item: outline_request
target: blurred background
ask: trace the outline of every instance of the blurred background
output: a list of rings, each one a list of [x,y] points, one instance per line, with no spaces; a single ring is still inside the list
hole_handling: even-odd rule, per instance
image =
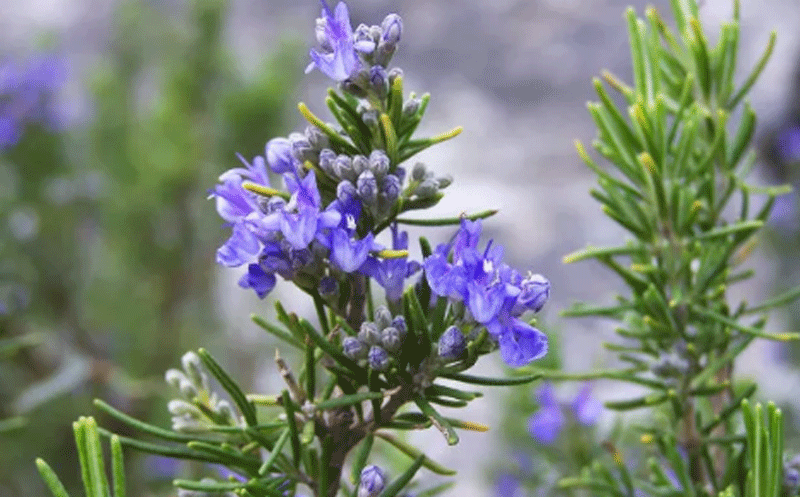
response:
[[[237,287],[238,272],[215,266],[213,253],[227,235],[206,193],[221,172],[237,165],[236,151],[249,158],[262,153],[266,140],[302,128],[295,106],[299,98],[324,115],[323,91],[329,82],[319,73],[303,74],[320,5],[312,0],[123,0],[119,1],[37,0],[6,3],[0,23],[0,497],[45,495],[32,461],[38,456],[48,460],[70,489],[80,484],[70,423],[81,414],[97,414],[89,402],[96,396],[137,417],[167,425],[165,369],[176,366],[183,351],[204,346],[222,359],[241,383],[265,394],[278,384],[273,363],[274,344],[247,319],[251,311],[270,316],[272,298],[287,298],[299,313],[307,305],[282,286],[263,302]],[[587,194],[595,179],[576,157],[572,140],[590,141],[595,134],[584,103],[593,98],[591,78],[605,68],[629,80],[630,66],[622,13],[628,4],[642,11],[645,1],[605,0],[400,0],[349,2],[352,23],[378,24],[389,11],[404,17],[404,41],[393,62],[404,70],[407,90],[434,95],[420,134],[435,134],[461,124],[466,130],[458,139],[425,152],[422,158],[436,173],[452,173],[456,182],[435,212],[452,215],[463,210],[502,209],[484,228],[505,247],[509,264],[544,274],[553,282],[552,298],[542,315],[555,344],[552,363],[574,371],[608,364],[600,343],[612,335],[608,323],[558,318],[558,311],[578,299],[608,303],[616,290],[608,273],[590,263],[564,266],[562,255],[588,244],[615,244],[623,235]],[[772,28],[779,32],[774,56],[750,97],[759,117],[760,167],[754,182],[800,184],[800,4],[795,0],[742,1],[741,78],[761,53]],[[412,437],[434,457],[462,472],[452,495],[487,496],[520,440],[537,403],[532,388],[492,392],[465,417],[497,428],[486,434],[466,434],[455,451],[435,436]],[[733,290],[732,298],[758,299],[800,282],[800,232],[796,194],[777,203],[774,222],[751,261],[758,278]],[[759,342],[748,354],[740,374],[785,381],[763,381],[760,395],[787,407],[790,432],[798,432],[798,347]],[[168,460],[130,455],[128,461],[130,495],[174,495],[168,483],[177,475],[206,474],[209,468],[177,466]],[[709,32],[731,15],[730,0],[705,0],[701,13]],[[800,329],[800,308],[796,305],[771,320],[772,330]],[[430,229],[419,232],[438,242],[450,234]],[[580,386],[571,384],[559,396],[572,399]],[[609,384],[594,388],[597,398],[609,397]],[[485,372],[501,370],[500,361],[486,361]],[[101,419],[101,425],[126,434],[125,428]],[[669,2],[660,0],[654,5],[666,13]],[[515,406],[505,416],[496,406]]]

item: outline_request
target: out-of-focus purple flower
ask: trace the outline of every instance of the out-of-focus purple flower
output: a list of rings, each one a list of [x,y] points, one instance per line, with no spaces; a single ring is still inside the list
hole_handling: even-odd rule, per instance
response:
[[[150,455],[144,459],[145,470],[149,478],[156,480],[172,480],[179,474],[182,469],[184,464],[183,461],[162,456]]]
[[[514,367],[520,367],[545,355],[547,351],[547,339],[545,335],[519,318],[526,311],[539,312],[549,295],[549,283],[543,276],[535,275],[524,278],[515,270],[502,262],[503,248],[490,242],[482,252],[477,249],[481,231],[481,221],[474,222],[464,219],[459,230],[450,244],[439,245],[433,254],[424,261],[425,274],[429,285],[434,294],[464,302],[472,317],[478,323],[483,324],[499,345],[502,356],[506,363]]]
[[[66,70],[65,61],[54,55],[42,54],[30,58],[22,63],[11,61],[0,62],[0,149],[14,146],[21,139],[26,123],[38,123],[50,128],[57,127],[61,120],[53,104],[53,95],[64,83]]]
[[[541,386],[537,392],[537,399],[540,407],[538,411],[531,416],[528,423],[529,432],[533,438],[543,445],[550,445],[554,443],[558,437],[565,423],[565,419],[560,404],[555,396],[554,390],[551,384],[546,383]]]
[[[794,162],[800,162],[800,125],[795,125],[782,130],[778,134],[776,138],[776,143],[779,156],[785,162],[793,163]]]
[[[596,423],[602,411],[603,407],[600,401],[592,395],[592,389],[590,383],[586,382],[571,403],[571,408],[578,422],[586,426],[591,426]]]
[[[307,73],[316,68],[335,81],[343,81],[351,77],[360,67],[360,61],[354,46],[354,40],[353,31],[349,16],[348,8],[344,2],[339,2],[333,12],[324,1],[322,0],[322,17],[317,19],[316,34],[322,51],[311,49],[310,54],[312,61],[306,69]]]
[[[494,488],[494,497],[518,497],[520,489],[520,483],[517,477],[509,473],[502,473],[496,477]]]

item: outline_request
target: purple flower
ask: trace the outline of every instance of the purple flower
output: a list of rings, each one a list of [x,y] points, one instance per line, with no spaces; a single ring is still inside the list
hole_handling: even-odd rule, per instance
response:
[[[571,404],[571,408],[578,422],[586,426],[594,425],[597,421],[602,411],[602,405],[598,399],[592,395],[591,385],[587,382],[583,386],[577,395],[573,400]]]
[[[266,143],[265,150],[265,156],[271,170],[277,174],[290,173],[295,172],[299,162],[293,153],[293,144],[289,139],[283,138],[275,138]]]
[[[255,291],[259,298],[264,298],[274,287],[276,283],[276,279],[274,273],[265,272],[263,268],[258,264],[250,264],[248,267],[248,272],[239,280],[239,286],[243,288],[251,288]]]
[[[776,138],[778,153],[781,159],[786,162],[800,162],[800,126],[794,125],[781,131]]]
[[[362,239],[358,240],[354,238],[344,229],[338,228],[332,231],[331,244],[331,261],[344,272],[351,273],[359,269],[366,261],[370,251],[375,246],[373,233],[369,233]]]
[[[394,258],[379,260],[370,256],[360,271],[369,276],[385,289],[387,301],[398,302],[402,297],[405,280],[421,270],[421,265],[415,261],[409,261],[408,257]],[[396,223],[391,226],[392,236],[392,250],[406,250],[408,246],[408,232],[399,232]]]
[[[322,51],[311,49],[310,54],[312,61],[306,69],[307,74],[315,67],[335,81],[343,81],[351,77],[360,67],[360,62],[354,46],[354,37],[347,7],[344,2],[339,2],[333,13],[326,3],[322,0],[322,17],[317,19],[316,35]]]
[[[533,438],[543,445],[550,445],[554,443],[558,437],[565,423],[565,419],[551,384],[545,383],[539,389],[537,393],[537,399],[540,406],[539,410],[530,417],[528,424],[529,432]]]
[[[524,279],[517,271],[502,262],[503,248],[490,242],[482,252],[477,249],[481,231],[481,221],[472,222],[464,219],[459,230],[450,244],[439,245],[433,254],[424,261],[425,274],[432,293],[464,302],[473,320],[484,325],[500,347],[501,355],[506,363],[514,367],[520,367],[545,355],[547,351],[547,339],[545,335],[519,318],[527,310],[539,312],[549,296],[549,282],[538,274]]]
[[[50,127],[58,127],[60,119],[52,103],[53,95],[64,83],[66,70],[64,61],[53,55],[37,55],[20,64],[10,60],[0,63],[0,149],[14,146],[21,139],[26,123],[38,123]]]
[[[518,478],[509,473],[502,473],[496,478],[494,488],[494,497],[516,497],[519,495],[520,485]]]

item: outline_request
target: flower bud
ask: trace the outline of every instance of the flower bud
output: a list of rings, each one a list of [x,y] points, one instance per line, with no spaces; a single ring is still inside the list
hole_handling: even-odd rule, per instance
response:
[[[196,386],[192,382],[187,379],[185,379],[180,382],[179,389],[181,394],[185,399],[190,400],[194,399],[198,394],[198,390]]]
[[[372,130],[378,129],[380,125],[377,111],[371,110],[361,114],[362,120],[366,126]]]
[[[312,125],[308,125],[305,130],[305,135],[307,140],[311,146],[312,150],[320,150],[326,148],[329,144],[329,140],[327,135],[321,131],[318,127]]]
[[[359,339],[349,336],[343,340],[342,345],[344,355],[352,359],[356,360],[365,358],[367,355],[367,347]]]
[[[200,358],[195,352],[189,351],[183,355],[181,360],[183,368],[191,382],[198,386],[204,385],[204,375],[202,371],[202,363]]]
[[[391,325],[392,319],[391,313],[388,308],[384,305],[379,305],[375,310],[375,322],[379,330],[382,330],[387,327]]]
[[[295,171],[296,160],[293,154],[293,150],[292,143],[287,138],[274,138],[267,143],[265,149],[266,160],[270,168],[274,173],[279,174]]]
[[[320,151],[318,159],[318,163],[320,168],[330,176],[335,176],[333,164],[336,158],[336,154],[332,149],[325,148]]]
[[[292,152],[296,159],[302,162],[306,160],[310,160],[313,156],[314,151],[309,141],[305,135],[300,133],[295,132],[288,135],[292,146]]]
[[[384,150],[374,150],[369,157],[370,168],[376,177],[380,179],[384,177],[388,173],[390,166],[390,161]]]
[[[355,186],[351,182],[347,180],[342,180],[337,186],[337,198],[340,202],[345,203],[349,202],[358,193]]]
[[[392,204],[399,198],[402,189],[399,178],[393,174],[389,174],[384,177],[381,189],[381,191],[389,203]]]
[[[436,195],[438,191],[438,187],[435,180],[426,179],[416,188],[414,192],[418,197],[423,198],[430,198]]]
[[[427,172],[426,167],[423,163],[417,162],[413,167],[411,173],[411,177],[413,181],[423,181]]]
[[[318,286],[318,291],[321,297],[330,297],[334,296],[337,292],[339,287],[338,283],[335,279],[328,276],[324,276],[324,277],[320,279]]]
[[[459,328],[455,326],[451,326],[441,336],[438,343],[438,348],[439,356],[445,359],[455,359],[462,355],[465,352],[467,343],[463,334]]]
[[[361,53],[372,53],[376,47],[376,41],[371,34],[370,27],[364,24],[360,24],[354,31],[354,48]]]
[[[363,172],[358,178],[356,186],[360,198],[367,204],[374,204],[377,199],[378,190],[377,187],[377,182],[374,174],[369,170]]]
[[[401,38],[403,26],[401,17],[395,13],[391,13],[386,16],[383,21],[381,26],[383,33],[382,42],[393,45],[398,43]]]
[[[386,477],[384,472],[378,466],[370,465],[364,468],[361,472],[357,497],[378,497],[385,487]]]
[[[379,346],[373,345],[370,349],[368,354],[368,358],[369,366],[373,369],[377,371],[383,371],[388,368],[390,362],[390,358],[386,350]]]
[[[404,76],[403,75],[403,70],[397,67],[394,67],[387,72],[390,87],[392,86],[396,78]]]
[[[407,118],[413,116],[418,112],[421,105],[421,100],[417,98],[412,98],[403,103],[402,116]]]
[[[443,189],[447,187],[452,184],[454,178],[450,175],[448,174],[443,176],[436,179],[437,184],[439,189]]]
[[[517,304],[521,304],[527,309],[536,312],[540,311],[547,301],[549,297],[550,289],[550,282],[543,276],[539,274],[534,274],[527,277],[521,284],[522,293],[517,297]]]
[[[340,154],[334,161],[333,165],[334,175],[340,179],[346,179],[351,180],[355,179],[355,175],[353,173],[352,164],[352,160],[348,155]]]
[[[394,317],[392,321],[391,326],[397,329],[404,337],[407,332],[407,328],[405,319],[403,315],[399,315]]]
[[[352,165],[354,173],[357,176],[370,168],[369,161],[365,156],[361,155],[357,155],[352,157]]]
[[[375,323],[366,321],[361,324],[360,329],[358,333],[358,339],[365,344],[370,345],[375,345],[380,343],[380,332],[377,327]]]
[[[399,351],[402,345],[402,337],[400,331],[390,326],[384,329],[381,333],[381,343],[384,348],[391,353],[395,353]]]
[[[389,83],[388,80],[388,76],[385,69],[379,65],[375,65],[370,70],[370,84],[375,94],[382,98],[386,96],[388,92]]]
[[[203,415],[197,407],[181,399],[172,399],[167,403],[168,411],[174,416],[188,416],[195,419],[200,419]]]
[[[181,371],[173,368],[166,371],[165,376],[165,381],[171,386],[177,389],[181,389],[181,383],[184,381],[189,381],[185,374]]]

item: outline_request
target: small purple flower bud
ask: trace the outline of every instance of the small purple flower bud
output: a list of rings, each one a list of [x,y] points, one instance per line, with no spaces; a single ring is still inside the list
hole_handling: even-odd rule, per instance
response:
[[[445,359],[456,359],[464,353],[467,345],[465,337],[459,328],[455,326],[451,326],[443,333],[439,340],[438,345],[439,356]]]
[[[270,168],[274,173],[279,174],[295,171],[296,160],[293,154],[293,150],[292,143],[287,138],[275,138],[266,143],[265,155]]]
[[[395,353],[400,350],[402,343],[404,337],[400,335],[402,334],[395,328],[389,326],[384,329],[381,334],[381,343],[383,347],[391,353]]]
[[[314,151],[310,143],[305,134],[298,133],[294,132],[289,135],[289,139],[292,145],[292,151],[296,159],[302,162],[313,158]]]
[[[390,161],[384,150],[374,150],[369,156],[370,168],[376,177],[380,179],[384,177],[388,173],[390,166]]]
[[[358,178],[356,185],[359,196],[366,204],[374,204],[377,199],[378,190],[375,175],[370,171],[364,171]]]
[[[362,120],[367,127],[371,129],[375,129],[379,128],[379,124],[378,113],[375,111],[370,110],[365,112],[361,113]]]
[[[436,181],[430,179],[426,179],[415,189],[414,193],[419,197],[424,199],[427,198],[431,198],[436,195],[438,191],[438,187]]]
[[[403,336],[407,333],[407,328],[405,319],[402,315],[398,315],[393,318],[391,326],[397,329]]]
[[[404,102],[402,113],[403,117],[407,118],[413,116],[418,112],[421,105],[421,100],[417,98],[412,98]]]
[[[403,71],[399,68],[395,67],[391,69],[387,73],[390,86],[394,83],[395,79],[403,76]]]
[[[321,297],[330,297],[335,295],[338,291],[339,287],[338,283],[335,279],[328,276],[324,276],[326,277],[321,278],[318,285],[318,291]]]
[[[451,185],[453,181],[453,177],[448,174],[443,176],[436,179],[437,184],[439,189],[443,189]]]
[[[352,167],[352,160],[348,155],[340,154],[335,160],[333,164],[334,175],[340,179],[346,179],[351,180],[355,179]]]
[[[358,339],[362,342],[366,344],[371,346],[380,343],[381,336],[379,331],[375,323],[366,321],[361,324],[360,329],[358,333]]]
[[[374,92],[380,97],[385,97],[388,92],[388,76],[385,69],[379,65],[375,65],[370,70],[370,84]]]
[[[376,47],[376,41],[372,36],[370,29],[370,27],[364,24],[360,24],[354,32],[354,48],[361,53],[372,53]]]
[[[352,158],[352,167],[355,175],[358,176],[363,172],[369,169],[369,160],[363,155],[357,155]]]
[[[391,313],[388,308],[384,305],[379,305],[375,310],[375,322],[379,330],[382,330],[387,327],[391,325],[393,317]]]
[[[795,492],[800,486],[800,471],[796,468],[784,465],[784,486],[788,488],[791,492]]]
[[[384,177],[382,186],[381,191],[386,198],[389,203],[393,203],[399,198],[402,188],[399,180],[397,176],[389,174]]]
[[[318,163],[320,168],[330,176],[335,176],[335,170],[334,172],[333,164],[336,158],[336,154],[332,149],[325,148],[320,151],[318,159]]]
[[[521,304],[527,309],[536,312],[540,311],[547,301],[549,297],[550,289],[550,282],[543,276],[539,274],[534,274],[527,277],[521,284],[521,288],[522,292],[517,299],[517,304]]]
[[[337,198],[340,202],[345,203],[349,202],[358,193],[355,186],[351,182],[347,180],[342,180],[337,186]]]
[[[413,181],[423,181],[427,172],[426,167],[423,163],[417,162],[413,167],[411,173],[411,177]]]
[[[386,16],[383,21],[381,26],[383,31],[382,42],[390,44],[397,44],[401,38],[403,26],[401,17],[395,13],[391,13]]]
[[[369,366],[373,369],[377,371],[383,371],[388,368],[390,361],[390,357],[385,349],[377,345],[373,345],[370,349],[368,354],[368,358]]]
[[[306,139],[314,150],[320,150],[325,148],[329,146],[329,141],[328,136],[315,126],[310,125],[306,127],[305,132]]]
[[[382,492],[385,487],[386,477],[384,472],[378,466],[372,465],[368,465],[361,472],[358,492],[357,497],[376,497]]]
[[[378,42],[382,39],[383,33],[383,31],[381,27],[376,25],[372,25],[369,29],[370,31],[370,35],[374,41]]]
[[[402,185],[406,177],[406,169],[402,167],[396,167],[393,173],[394,175],[398,177],[400,184]]]
[[[367,347],[357,338],[348,336],[343,340],[342,345],[344,355],[355,360],[366,358],[367,354]]]

